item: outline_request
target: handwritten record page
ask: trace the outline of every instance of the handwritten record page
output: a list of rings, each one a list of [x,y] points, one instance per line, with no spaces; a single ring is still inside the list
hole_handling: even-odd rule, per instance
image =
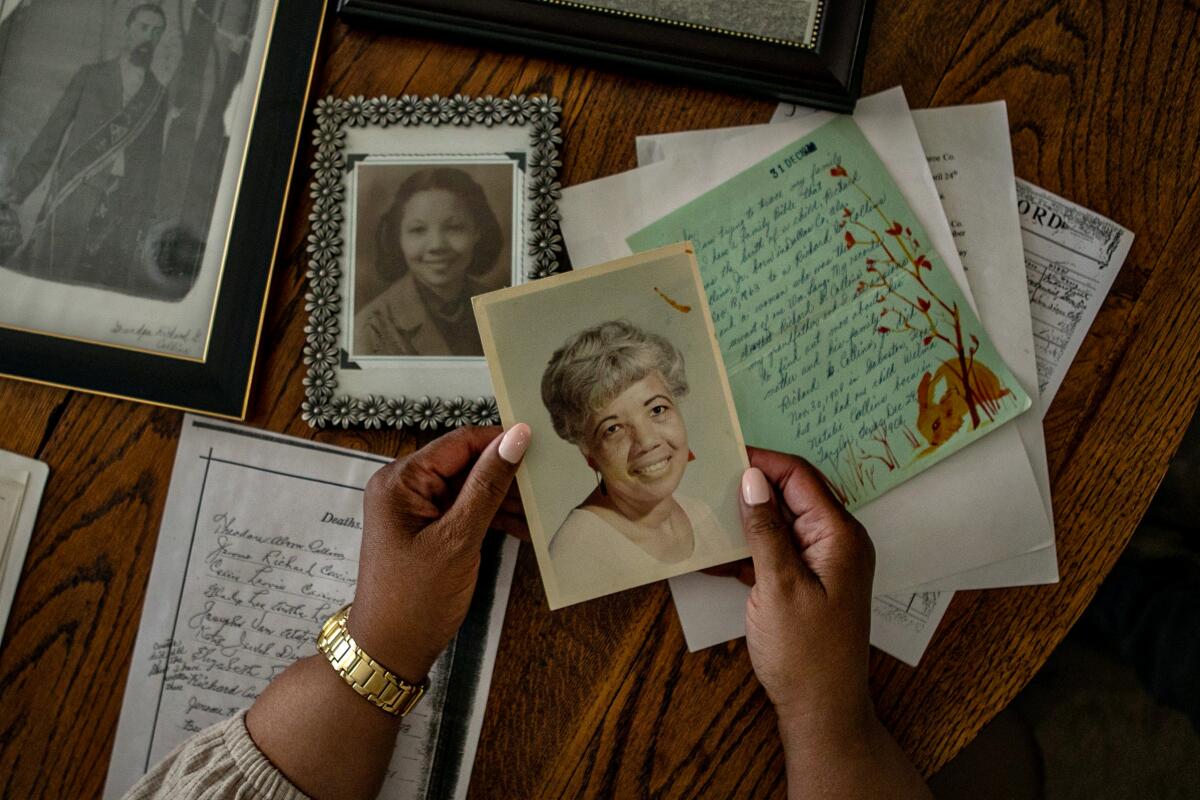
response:
[[[836,495],[851,509],[859,507],[1030,408],[1030,400],[989,341],[983,327],[887,171],[852,119],[841,116],[630,237],[627,244],[636,252],[686,239],[693,242],[747,444],[805,455],[823,471]]]
[[[1087,333],[1127,256],[1134,238],[1132,232],[1102,216],[1032,184],[1018,179],[1016,185],[1038,364],[1038,380],[1042,395],[1042,414],[1047,411]]]
[[[362,495],[369,476],[390,459],[187,416],[179,446],[124,700],[105,796],[115,799],[192,734],[249,707],[270,681],[297,659],[316,653],[315,639],[323,621],[353,597],[362,522]],[[465,796],[515,562],[516,541],[488,536],[477,594],[461,633],[433,667],[428,694],[405,720],[380,798],[451,798]]]

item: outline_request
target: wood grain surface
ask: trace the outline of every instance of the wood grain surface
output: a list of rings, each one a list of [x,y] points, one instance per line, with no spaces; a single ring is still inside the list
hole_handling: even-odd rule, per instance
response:
[[[1200,7],[1192,0],[1149,2],[943,2],[879,3],[865,70],[866,93],[903,83],[913,108],[1006,99],[1018,175],[1105,214],[1137,233],[1132,252],[1046,420],[1062,581],[1056,586],[958,594],[919,670],[873,652],[872,684],[881,716],[925,774],[935,772],[1025,685],[1085,608],[1143,514],[1200,398],[1200,119]],[[763,797],[784,795],[783,762],[772,715],[739,641],[689,655],[664,584],[549,613],[531,550],[521,552],[471,788],[471,797]],[[0,796],[7,798],[88,798],[101,794],[180,428],[178,412],[9,381],[0,381],[0,447],[48,461],[51,476],[0,653]],[[564,185],[634,167],[634,135],[767,121],[773,103],[559,61],[335,24],[328,29],[314,95],[549,92],[564,105]],[[402,455],[425,441],[397,432],[311,431],[301,420],[304,243],[310,147],[299,163],[265,323],[250,416],[251,425],[385,454]]]

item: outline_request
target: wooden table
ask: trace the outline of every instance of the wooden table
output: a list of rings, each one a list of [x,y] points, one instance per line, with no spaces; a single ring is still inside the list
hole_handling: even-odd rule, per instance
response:
[[[1117,220],[1137,234],[1132,252],[1046,420],[1062,581],[1056,586],[958,594],[918,671],[873,652],[872,683],[880,714],[924,772],[934,773],[1027,683],[1085,608],[1143,514],[1200,398],[1200,78],[1200,9],[1194,3],[990,2],[916,2],[879,4],[865,70],[866,93],[903,83],[914,108],[1005,99],[1008,104],[1017,174]],[[6,380],[0,383],[0,447],[47,461],[52,472],[0,655],[0,795],[15,798],[96,797],[103,786],[180,427],[180,413]],[[556,612],[548,612],[530,547],[522,548],[472,785],[474,797],[780,796],[784,789],[783,761],[770,709],[739,641],[689,656],[665,585],[651,586]],[[329,31],[315,95],[550,92],[563,100],[565,185],[632,168],[636,134],[767,121],[772,103],[581,66],[457,44],[371,33],[336,23]],[[249,423],[269,429],[398,456],[420,443],[402,433],[313,432],[300,420],[306,192],[294,190],[267,317]],[[295,172],[299,187],[309,180],[308,151]]]

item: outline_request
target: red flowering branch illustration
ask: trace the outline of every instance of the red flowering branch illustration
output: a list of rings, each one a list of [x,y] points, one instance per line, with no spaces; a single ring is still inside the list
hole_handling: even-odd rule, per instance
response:
[[[868,457],[878,460],[890,471],[894,470],[900,463],[892,449],[886,429],[880,425],[872,436],[872,439],[882,445],[883,451],[883,455],[869,455]]]
[[[873,444],[845,439],[836,459],[828,467],[827,485],[843,505],[855,502],[877,488],[876,474],[879,464],[890,473],[902,465],[893,449],[885,425],[879,425],[871,435],[870,440]],[[880,446],[879,452],[874,449],[875,443]]]
[[[926,347],[941,343],[953,352],[934,377],[926,374],[918,394],[923,414],[940,413],[949,418],[945,429],[940,429],[936,419],[930,431],[922,431],[934,448],[957,430],[963,414],[969,414],[972,429],[981,425],[980,410],[991,420],[999,407],[999,399],[1009,393],[989,370],[974,359],[981,343],[975,335],[964,332],[962,316],[957,302],[944,299],[926,280],[934,266],[909,227],[891,219],[841,163],[829,170],[831,177],[843,179],[864,198],[865,217],[845,207],[839,224],[847,251],[861,245],[866,252],[878,251],[883,257],[865,257],[866,275],[857,285],[857,294],[873,292],[881,308],[877,331],[882,335],[903,333],[918,336]],[[948,371],[952,379],[949,384],[961,397],[962,412],[955,420],[946,400],[938,401],[938,408],[932,412],[928,408],[933,384]]]

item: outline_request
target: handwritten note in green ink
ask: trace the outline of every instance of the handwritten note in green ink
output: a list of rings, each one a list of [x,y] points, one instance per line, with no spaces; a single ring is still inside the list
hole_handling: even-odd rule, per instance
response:
[[[683,240],[693,241],[747,443],[803,455],[823,470],[837,496],[851,508],[862,505],[1028,409],[1031,403],[990,343],[980,323],[884,167],[851,118],[840,117],[630,237],[627,244],[636,252]]]

